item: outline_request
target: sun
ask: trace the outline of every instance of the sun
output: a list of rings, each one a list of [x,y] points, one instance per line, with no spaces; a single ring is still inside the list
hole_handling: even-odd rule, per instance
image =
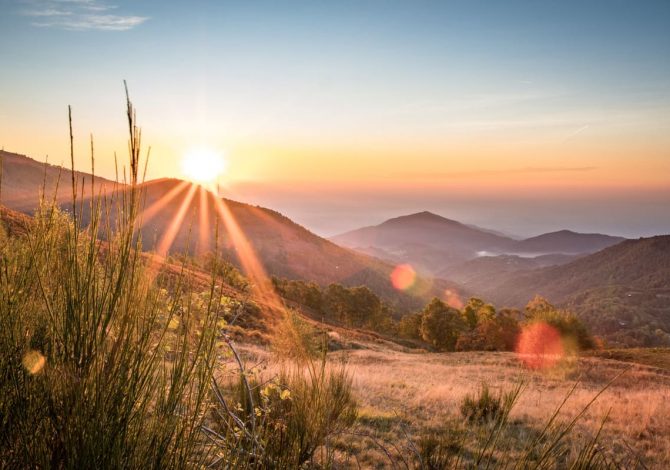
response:
[[[213,185],[224,172],[226,168],[226,162],[224,156],[220,153],[208,148],[198,148],[190,150],[183,155],[181,163],[181,169],[184,176],[193,182],[205,185]]]

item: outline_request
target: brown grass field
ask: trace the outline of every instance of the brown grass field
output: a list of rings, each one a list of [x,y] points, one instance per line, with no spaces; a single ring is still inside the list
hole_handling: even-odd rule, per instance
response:
[[[581,418],[566,442],[569,454],[575,455],[583,443],[596,435],[604,421],[599,440],[601,450],[622,468],[665,468],[670,458],[670,369],[646,365],[640,362],[667,364],[670,353],[666,350],[629,350],[625,360],[589,357],[565,359],[560,366],[544,371],[532,371],[523,366],[514,353],[480,352],[448,353],[426,353],[389,347],[378,341],[356,344],[358,349],[344,349],[329,354],[331,363],[345,362],[352,376],[355,394],[360,408],[356,426],[350,434],[341,436],[335,446],[342,449],[341,462],[353,468],[406,468],[418,450],[416,442],[424,435],[447,435],[464,456],[471,455],[488,435],[486,425],[467,424],[458,410],[463,397],[486,384],[494,391],[506,391],[523,381],[524,388],[510,416],[510,425],[505,433],[506,455],[521,451],[542,428],[576,383],[576,387],[559,414],[559,422],[566,423],[586,407],[595,395],[607,387]],[[244,352],[255,361],[272,360],[268,351],[255,347],[246,347]],[[271,374],[272,364],[260,374]]]

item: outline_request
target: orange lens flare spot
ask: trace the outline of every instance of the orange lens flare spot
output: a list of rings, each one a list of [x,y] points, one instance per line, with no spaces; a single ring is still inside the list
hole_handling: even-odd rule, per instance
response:
[[[34,350],[30,350],[23,356],[22,361],[22,365],[32,376],[38,373],[42,370],[46,363],[46,358],[38,351]]]
[[[517,343],[516,352],[520,360],[528,367],[532,369],[548,369],[558,364],[561,359],[565,356],[565,350],[560,332],[555,327],[543,322],[537,322],[524,327],[521,332]]]
[[[394,288],[398,290],[406,290],[412,287],[416,280],[416,273],[412,266],[408,264],[402,264],[395,267],[390,276],[391,282]]]
[[[464,304],[460,296],[456,290],[446,289],[444,295],[444,300],[447,305],[453,308],[459,309],[463,308]]]

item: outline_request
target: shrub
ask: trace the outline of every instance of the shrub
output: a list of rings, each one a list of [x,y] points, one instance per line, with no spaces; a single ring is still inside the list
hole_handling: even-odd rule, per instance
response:
[[[459,436],[450,428],[444,431],[433,432],[424,434],[418,441],[418,454],[420,462],[420,467],[431,470],[441,470],[451,468],[458,468],[458,463],[463,444],[463,436]]]
[[[356,404],[353,398],[351,377],[343,366],[327,367],[325,357],[321,361],[310,361],[305,368],[295,366],[284,368],[273,381],[263,384],[256,381],[249,382],[242,376],[232,396],[237,402],[234,407],[219,388],[214,412],[219,426],[216,432],[210,432],[220,452],[220,466],[224,468],[298,468],[316,459],[317,450],[323,449],[318,458],[321,465],[327,464],[332,457],[331,450],[327,445],[329,439],[352,426],[356,418]]]
[[[467,394],[463,399],[460,406],[460,411],[463,417],[469,422],[484,423],[498,418],[505,404],[506,397],[502,394],[498,395],[491,394],[487,384],[483,384],[477,394]]]
[[[420,313],[413,313],[403,316],[398,323],[398,333],[400,336],[408,339],[421,340],[421,333],[420,331],[422,318]]]
[[[214,253],[209,253],[205,255],[204,264],[204,268],[209,272],[219,277],[226,283],[242,291],[249,291],[249,282],[232,263],[231,263]]]

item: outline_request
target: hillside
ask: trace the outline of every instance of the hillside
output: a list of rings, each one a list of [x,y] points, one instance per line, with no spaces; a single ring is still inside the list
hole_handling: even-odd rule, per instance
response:
[[[498,283],[512,275],[534,269],[565,264],[576,259],[577,255],[557,254],[550,254],[534,257],[523,257],[515,255],[482,256],[448,268],[438,273],[438,276],[447,277],[466,286],[476,286],[477,291],[488,289],[491,284]]]
[[[459,286],[446,281],[418,279],[413,294],[396,291],[391,284],[390,275],[394,266],[375,258],[339,246],[314,234],[276,211],[226,199],[220,204],[213,194],[189,183],[174,179],[158,179],[141,184],[143,207],[141,235],[144,249],[165,254],[187,252],[196,255],[212,250],[215,245],[216,220],[219,220],[218,246],[227,258],[240,265],[240,258],[229,233],[238,230],[221,222],[226,218],[239,228],[261,262],[268,275],[316,282],[323,285],[338,283],[349,286],[366,285],[379,295],[393,303],[403,312],[420,307],[433,295],[440,295],[448,288],[460,290]],[[47,196],[52,197],[59,181],[57,199],[63,208],[71,210],[71,187],[69,170],[37,162],[25,156],[3,152],[2,204],[15,211],[32,214],[37,206],[41,190],[45,185]],[[84,198],[80,199],[83,222],[87,223],[90,210],[90,186],[91,176],[85,173],[76,173],[79,183],[84,182]],[[117,183],[96,177],[96,192],[113,188]],[[109,198],[110,210],[114,215],[114,205]]]
[[[572,254],[593,253],[626,240],[624,238],[594,233],[592,234],[578,233],[568,230],[561,230],[518,241],[515,246],[515,251],[519,253],[553,253]]]
[[[418,270],[434,273],[448,266],[462,262],[477,256],[478,252],[489,250],[503,251],[514,244],[514,240],[488,231],[472,227],[450,219],[428,212],[422,212],[388,220],[379,225],[361,228],[331,238],[335,243],[359,250],[383,250],[387,255],[387,259],[398,262],[409,262]]]
[[[498,304],[521,307],[535,294],[540,294],[555,303],[567,306],[584,318],[592,327],[595,332],[625,343],[645,345],[670,344],[670,235],[624,241],[619,244],[560,266],[548,267],[519,273],[496,284],[469,286]]]
[[[30,217],[22,213],[12,210],[0,205],[0,224],[7,235],[12,236],[22,235],[27,233],[30,221]]]
[[[623,238],[599,234],[584,234],[565,230],[544,234],[523,240],[517,240],[492,230],[462,223],[428,212],[422,212],[388,220],[379,225],[361,228],[331,238],[335,243],[397,263],[410,263],[418,270],[436,276],[452,279],[468,277],[471,269],[492,276],[508,271],[511,264],[516,264],[518,268],[528,269],[567,262],[570,258],[563,255],[582,255],[592,253],[621,242]],[[471,267],[466,264],[470,261],[484,256],[488,259]],[[489,259],[501,255],[499,260]]]
[[[2,182],[1,203],[5,206],[14,210],[30,214],[37,208],[42,190],[50,199],[56,195],[56,199],[61,202],[70,201],[72,197],[71,182],[71,173],[69,169],[46,163],[42,163],[20,154],[0,150],[0,160],[2,164]],[[82,189],[85,197],[90,196],[91,175],[83,172],[75,172],[79,195]],[[96,190],[110,190],[116,184],[110,180],[95,176],[95,182]]]

